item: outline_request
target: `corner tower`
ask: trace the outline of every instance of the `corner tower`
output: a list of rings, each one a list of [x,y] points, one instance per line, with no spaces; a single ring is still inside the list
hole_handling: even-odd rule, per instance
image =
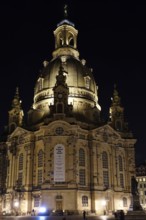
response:
[[[19,126],[20,127],[21,127],[23,123],[23,119],[24,115],[21,105],[21,101],[19,95],[19,90],[17,86],[16,90],[15,95],[12,101],[12,107],[10,111],[9,112],[9,116],[8,129],[9,133],[10,133],[15,130],[15,128]]]
[[[128,124],[125,122],[124,117],[124,109],[121,105],[121,100],[118,93],[116,86],[115,84],[114,86],[114,90],[112,100],[112,104],[110,108],[109,115],[110,115],[109,118],[109,124],[116,130],[120,132],[127,131],[128,131]]]

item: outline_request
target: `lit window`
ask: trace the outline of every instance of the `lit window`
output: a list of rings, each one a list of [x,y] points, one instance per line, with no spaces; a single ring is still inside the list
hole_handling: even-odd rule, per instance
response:
[[[83,207],[87,207],[88,205],[88,197],[86,196],[82,196],[82,205]]]
[[[39,78],[38,81],[38,90],[42,90],[43,88],[43,78]]]
[[[88,90],[90,87],[90,81],[91,81],[89,76],[85,77],[85,86]]]
[[[123,207],[127,207],[127,198],[123,197]]]
[[[39,203],[40,201],[39,197],[35,197],[34,200],[34,207],[39,207]]]

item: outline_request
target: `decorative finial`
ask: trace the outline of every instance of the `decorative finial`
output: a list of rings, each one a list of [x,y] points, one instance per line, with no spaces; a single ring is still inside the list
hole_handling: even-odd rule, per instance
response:
[[[19,96],[19,88],[17,86],[16,89],[15,96]]]
[[[67,18],[68,16],[68,6],[69,5],[65,4],[64,9],[64,18]]]
[[[117,86],[118,85],[114,84],[114,88],[113,99],[113,104],[116,105],[120,105],[120,98],[117,90]]]

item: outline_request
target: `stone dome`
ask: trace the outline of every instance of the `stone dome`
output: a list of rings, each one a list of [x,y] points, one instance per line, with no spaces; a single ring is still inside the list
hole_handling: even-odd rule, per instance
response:
[[[50,62],[44,60],[44,66],[36,83],[34,93],[34,98],[33,107],[29,113],[29,117],[33,123],[35,123],[45,117],[50,117],[50,110],[49,106],[55,105],[54,100],[54,89],[56,85],[57,79],[59,73],[60,67],[61,65],[63,69],[63,74],[65,77],[65,83],[68,88],[67,100],[67,104],[72,106],[72,114],[73,116],[77,115],[81,117],[89,117],[89,112],[92,112],[92,110],[96,111],[99,117],[100,107],[98,101],[97,86],[92,73],[92,69],[86,66],[86,60],[79,60],[79,53],[77,49],[77,35],[78,31],[74,28],[73,24],[67,20],[63,20],[59,24],[54,32],[55,40],[55,49],[52,54],[54,56]]]

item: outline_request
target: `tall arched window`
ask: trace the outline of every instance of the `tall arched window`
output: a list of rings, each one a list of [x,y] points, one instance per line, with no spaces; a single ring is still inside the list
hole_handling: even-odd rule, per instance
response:
[[[120,183],[119,181],[121,187],[124,188],[124,178],[123,165],[123,160],[121,155],[119,155],[118,158],[119,172],[119,179]]]
[[[109,185],[109,178],[108,163],[108,156],[106,152],[104,151],[102,154],[102,161],[103,175],[103,183],[105,187],[108,187]]]
[[[103,152],[102,155],[102,164],[103,168],[108,168],[108,157],[106,152]]]
[[[85,153],[84,149],[80,148],[79,151],[79,166],[85,166]]]
[[[82,185],[86,185],[85,174],[85,170],[84,169],[80,169],[79,172],[79,184]]]
[[[43,160],[44,160],[43,156],[43,152],[41,149],[38,153],[38,169],[37,184],[40,186],[42,184],[43,180]]]
[[[123,197],[123,207],[127,207],[127,198]]]
[[[87,207],[88,205],[88,197],[86,196],[82,196],[82,205],[83,207]]]
[[[18,167],[18,181],[17,182],[18,186],[21,186],[23,181],[23,154],[22,152],[19,156]]]

